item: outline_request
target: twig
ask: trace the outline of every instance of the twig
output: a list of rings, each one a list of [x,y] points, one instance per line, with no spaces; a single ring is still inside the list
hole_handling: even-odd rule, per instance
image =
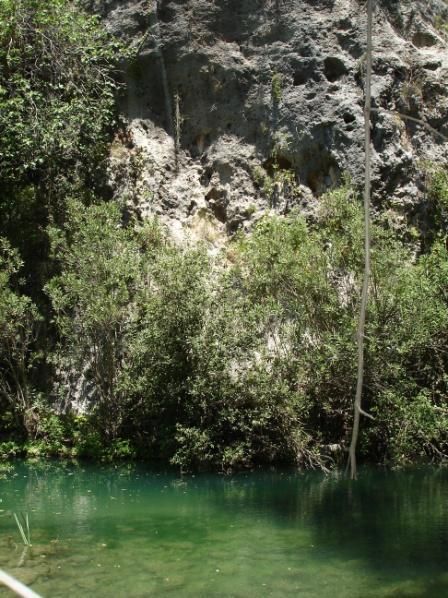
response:
[[[392,112],[386,111],[390,114],[394,114],[398,116],[403,119],[411,121],[421,125],[434,135],[440,137],[443,141],[448,142],[448,137],[438,131],[426,122],[421,119],[404,114],[399,112],[393,111]],[[381,109],[375,108],[371,108],[371,112],[379,113]]]
[[[39,595],[16,579],[0,569],[0,582],[14,592],[14,593],[23,598],[41,598]]]

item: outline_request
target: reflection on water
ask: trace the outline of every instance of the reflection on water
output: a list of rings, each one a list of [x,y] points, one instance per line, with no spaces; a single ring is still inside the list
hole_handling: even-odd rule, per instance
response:
[[[366,469],[355,484],[337,475],[282,473],[253,473],[227,477],[204,475],[180,477],[174,474],[154,473],[137,466],[112,467],[78,466],[70,464],[17,464],[14,476],[0,484],[0,565],[44,596],[152,596],[270,596],[349,597],[376,596],[427,597],[448,596],[448,470],[421,469],[399,473]],[[24,551],[12,515],[13,511],[29,512],[33,547]]]

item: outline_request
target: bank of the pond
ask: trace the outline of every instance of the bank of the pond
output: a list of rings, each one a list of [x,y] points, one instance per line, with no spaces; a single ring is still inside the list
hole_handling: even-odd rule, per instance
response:
[[[366,468],[355,483],[337,474],[328,477],[318,473],[266,472],[239,474],[234,476],[204,475],[179,476],[173,473],[153,472],[139,465],[115,466],[77,465],[69,463],[14,463],[14,470],[0,482],[0,566],[44,596],[109,596],[112,587],[116,596],[279,596],[300,595],[312,597],[407,596],[436,597],[448,594],[448,470],[424,468],[395,472]],[[21,511],[29,514],[32,547],[24,547],[12,514]]]

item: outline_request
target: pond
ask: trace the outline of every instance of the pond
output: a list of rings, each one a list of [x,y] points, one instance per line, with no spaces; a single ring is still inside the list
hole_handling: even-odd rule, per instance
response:
[[[142,597],[146,596],[217,597],[299,596],[308,597],[448,597],[448,470],[424,468],[399,472],[365,469],[354,483],[337,474],[282,472],[245,473],[229,477],[214,475],[180,476],[176,474],[153,472],[140,466],[107,467],[53,463],[16,463],[14,473],[0,483],[0,566],[45,597]],[[29,514],[32,548],[24,548],[13,514],[23,511]],[[0,588],[0,596],[10,595]]]

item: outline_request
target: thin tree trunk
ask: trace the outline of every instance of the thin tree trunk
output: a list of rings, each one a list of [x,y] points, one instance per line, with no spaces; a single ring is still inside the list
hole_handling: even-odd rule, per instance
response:
[[[372,52],[373,6],[373,0],[368,0],[367,7],[367,40],[366,63],[365,104],[364,110],[365,130],[365,178],[364,201],[364,225],[365,229],[364,240],[365,264],[357,336],[358,358],[357,380],[356,393],[354,403],[354,417],[351,442],[349,453],[350,476],[352,479],[356,478],[356,450],[359,433],[360,417],[364,413],[361,407],[364,375],[364,343],[366,312],[367,308],[370,271],[370,208],[371,186],[371,138],[370,129],[371,107]]]

